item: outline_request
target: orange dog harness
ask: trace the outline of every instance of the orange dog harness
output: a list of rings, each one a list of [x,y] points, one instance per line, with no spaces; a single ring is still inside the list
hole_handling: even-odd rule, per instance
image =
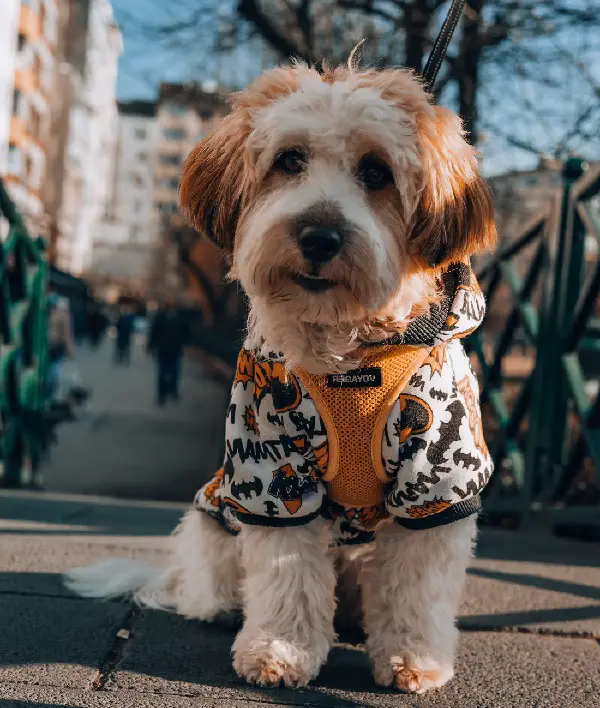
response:
[[[367,355],[361,362],[361,369],[347,374],[313,375],[301,370],[296,373],[311,397],[326,429],[328,444],[328,463],[322,477],[327,486],[328,498],[346,507],[364,507],[382,504],[385,496],[385,486],[392,481],[384,468],[381,457],[381,442],[383,431],[393,406],[412,375],[421,365],[429,352],[428,348],[418,348],[407,346],[384,346]]]

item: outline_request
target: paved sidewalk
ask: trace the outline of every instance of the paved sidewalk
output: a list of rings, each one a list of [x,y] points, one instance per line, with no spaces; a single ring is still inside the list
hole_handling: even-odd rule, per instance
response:
[[[76,598],[62,587],[59,574],[73,566],[109,556],[152,558],[163,555],[168,534],[183,509],[177,504],[144,503],[48,494],[0,492],[0,708],[65,707],[169,708],[311,706],[341,708],[416,706],[420,708],[597,707],[600,703],[600,546],[556,539],[547,536],[485,529],[481,536],[476,560],[472,563],[460,619],[461,637],[457,676],[446,688],[422,697],[403,696],[374,686],[362,647],[351,644],[337,644],[317,681],[305,690],[262,690],[246,686],[232,672],[229,653],[235,629],[222,625],[210,625],[158,612],[137,610],[120,601],[102,604]]]
[[[76,359],[84,385],[92,388],[92,396],[88,404],[78,412],[79,420],[61,425],[57,428],[58,444],[52,448],[49,462],[43,469],[45,488],[51,491],[107,495],[140,499],[173,500],[188,501],[201,484],[221,465],[224,440],[224,422],[229,393],[228,388],[211,379],[202,366],[189,360],[183,362],[180,403],[160,408],[155,404],[155,362],[146,354],[141,343],[134,347],[131,366],[115,366],[112,362],[112,340],[108,340],[98,352],[84,346],[78,347]]]

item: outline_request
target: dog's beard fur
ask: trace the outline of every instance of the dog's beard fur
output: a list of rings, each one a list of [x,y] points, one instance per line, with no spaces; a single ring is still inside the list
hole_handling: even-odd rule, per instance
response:
[[[301,366],[315,373],[349,370],[358,360],[355,352],[361,341],[378,341],[404,329],[417,309],[421,312],[435,296],[435,286],[432,278],[419,273],[407,273],[409,261],[393,231],[385,226],[385,219],[374,215],[360,193],[343,174],[323,170],[321,180],[308,178],[304,185],[283,188],[266,195],[264,201],[241,225],[239,245],[234,254],[233,272],[242,284],[250,299],[250,313],[248,325],[248,344],[265,356],[272,352],[281,352],[290,368]],[[309,293],[291,279],[291,275],[307,273],[307,267],[291,233],[293,218],[309,213],[316,205],[338,211],[348,225],[348,242],[339,257],[320,268],[319,275],[338,284],[324,293]],[[336,185],[335,189],[325,187],[329,180]]]
[[[431,106],[419,82],[407,72],[358,72],[351,68],[319,75],[315,70],[300,66],[267,73],[235,100],[232,115],[189,156],[182,179],[181,201],[194,223],[232,251],[231,278],[239,279],[250,300],[248,345],[265,356],[280,352],[290,368],[301,367],[315,373],[345,371],[357,365],[360,342],[382,340],[406,329],[411,319],[427,311],[437,299],[441,260],[461,259],[494,241],[491,204],[485,187],[476,174],[473,149],[464,141],[459,119],[443,109]],[[338,255],[315,268],[303,255],[298,236],[301,222],[343,231],[344,243]],[[392,179],[381,189],[368,189],[360,178],[360,163],[368,155],[386,164]],[[278,155],[289,149],[301,150],[305,158],[301,172],[292,174],[278,167]],[[310,292],[293,278],[315,274],[336,284],[325,292]]]

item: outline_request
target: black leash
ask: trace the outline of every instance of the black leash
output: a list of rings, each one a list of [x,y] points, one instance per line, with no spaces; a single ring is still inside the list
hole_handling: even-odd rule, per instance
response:
[[[427,92],[433,93],[434,84],[450,41],[453,35],[461,15],[466,0],[453,0],[449,9],[448,14],[436,39],[422,75]]]

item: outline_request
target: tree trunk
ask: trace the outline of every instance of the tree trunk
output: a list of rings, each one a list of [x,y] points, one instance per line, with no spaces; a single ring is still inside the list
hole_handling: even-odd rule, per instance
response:
[[[429,26],[431,18],[431,10],[429,10],[427,0],[417,0],[411,4],[407,4],[403,14],[405,34],[405,59],[404,63],[407,68],[411,68],[420,73],[423,68],[426,45],[429,35]]]
[[[459,46],[458,69],[459,113],[463,120],[467,138],[471,144],[476,145],[478,140],[477,125],[478,116],[477,111],[477,94],[479,86],[479,67],[482,50],[482,45],[480,32],[481,26],[481,14],[485,0],[470,0],[469,6],[463,17],[463,31]]]

